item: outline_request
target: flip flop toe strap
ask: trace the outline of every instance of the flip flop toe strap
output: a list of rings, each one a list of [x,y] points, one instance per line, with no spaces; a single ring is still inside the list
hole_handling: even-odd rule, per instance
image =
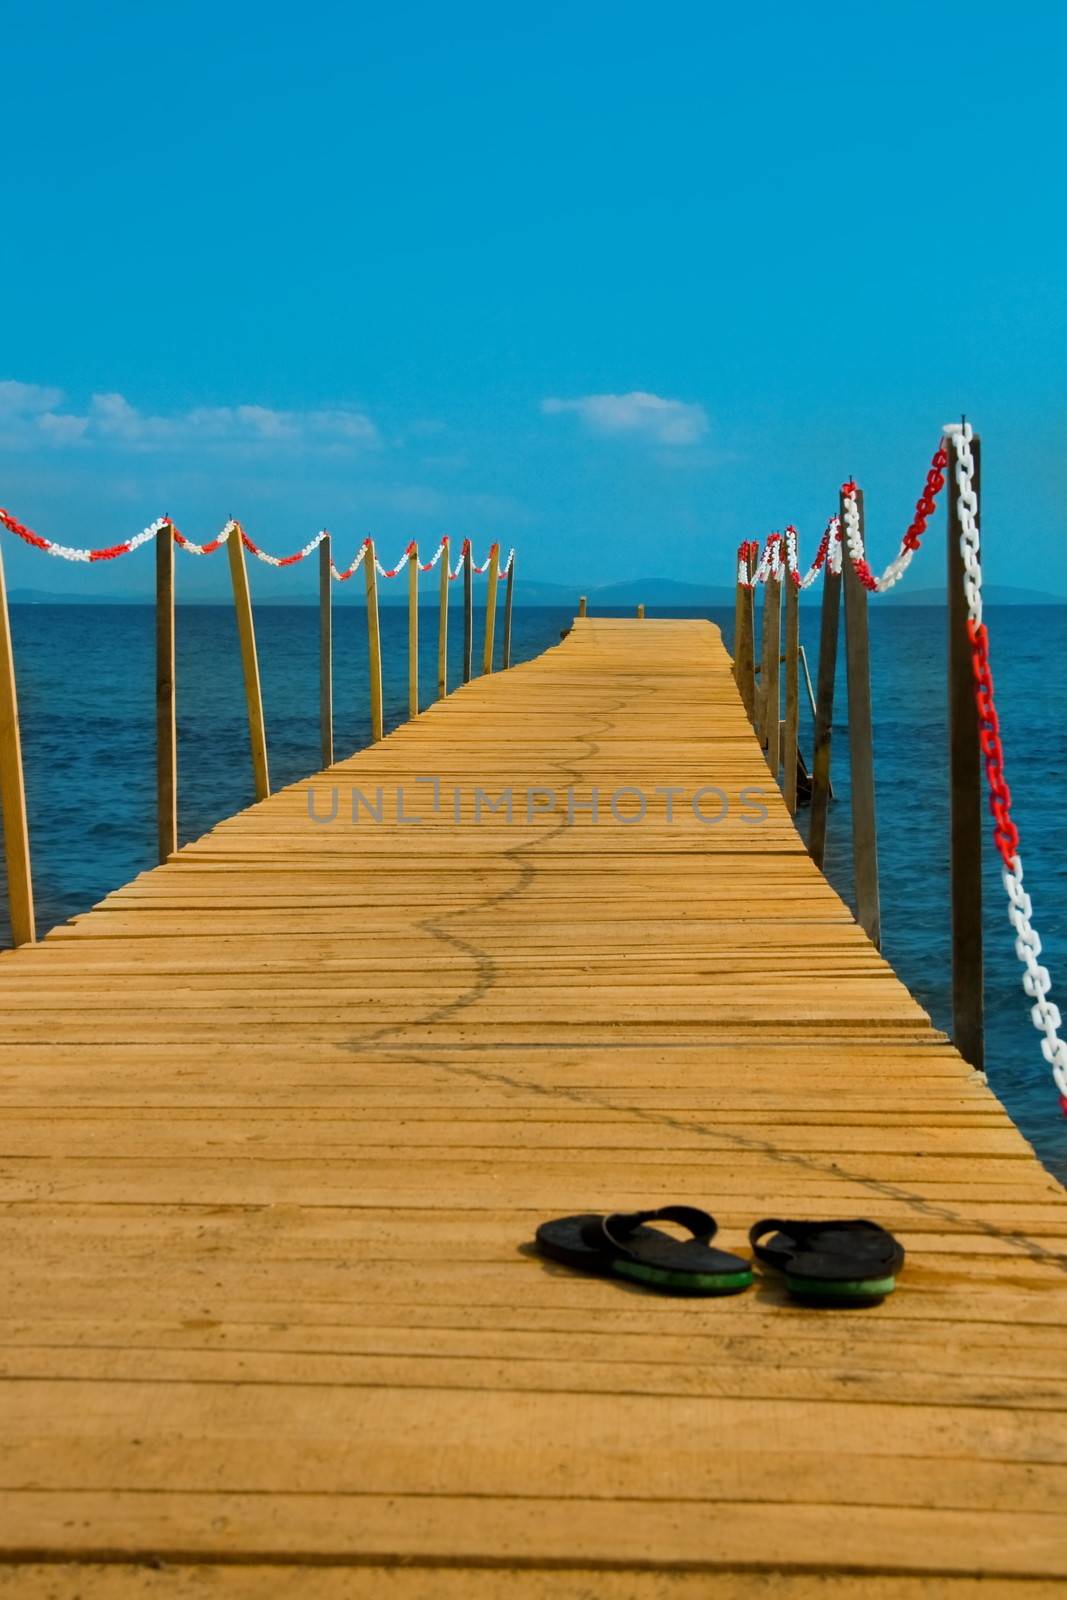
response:
[[[607,1249],[630,1260],[639,1261],[644,1257],[639,1245],[635,1249],[631,1244],[635,1234],[647,1223],[658,1221],[673,1222],[689,1231],[695,1240],[707,1244],[717,1231],[717,1223],[710,1214],[698,1208],[684,1205],[671,1205],[656,1209],[625,1213],[615,1213],[599,1219],[583,1230],[583,1241],[596,1248]]]

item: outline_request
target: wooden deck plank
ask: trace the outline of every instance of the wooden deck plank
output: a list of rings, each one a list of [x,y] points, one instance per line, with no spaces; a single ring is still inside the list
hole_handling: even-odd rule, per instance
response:
[[[465,1567],[317,1566],[310,1575],[306,1565],[271,1564],[174,1566],[166,1564],[122,1566],[59,1563],[0,1568],[0,1596],[21,1600],[287,1600],[313,1592],[316,1600],[708,1600],[708,1572],[596,1568],[512,1569]],[[715,1600],[837,1600],[855,1593],[854,1580],[782,1571],[750,1573],[719,1571],[714,1574]],[[935,1577],[867,1577],[863,1593],[870,1600],[988,1600],[993,1592],[988,1581],[939,1575]],[[995,1592],[999,1600],[1052,1600],[1063,1592],[1057,1581],[999,1579]]]
[[[1067,1200],[996,1102],[902,986],[806,855],[747,724],[717,632],[707,623],[584,621],[539,660],[466,686],[372,748],[228,821],[38,945],[1,956],[0,1399],[0,1592],[39,1600],[271,1596],[310,1591],[326,1600],[657,1597],[858,1594],[886,1600],[1050,1595],[1067,1575]],[[773,1281],[728,1302],[677,1302],[540,1262],[529,1243],[541,1216],[684,1199],[713,1209],[729,1248],[765,1213],[875,1216],[900,1234],[909,1256],[899,1292],[879,1309],[839,1316],[796,1307]],[[632,785],[763,789],[766,821],[706,823],[660,793],[637,826],[604,817],[604,795]],[[442,779],[442,808],[416,825],[311,821],[307,802],[382,787],[384,814]],[[554,813],[474,818],[474,787],[557,790]],[[583,804],[600,788],[601,818],[565,814],[568,784]]]

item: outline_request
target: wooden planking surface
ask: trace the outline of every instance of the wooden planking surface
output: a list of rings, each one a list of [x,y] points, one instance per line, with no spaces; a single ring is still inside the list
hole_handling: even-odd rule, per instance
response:
[[[592,1598],[728,1595],[1049,1595],[1067,1572],[1066,1200],[999,1107],[900,984],[806,856],[747,724],[717,632],[708,623],[580,621],[563,644],[531,664],[474,683],[311,784],[321,815],[339,788],[339,820],[316,825],[302,783],[232,819],[41,943],[0,958],[1,1272],[0,1597],[252,1596]],[[726,1245],[744,1249],[748,1223],[768,1213],[874,1216],[899,1232],[910,1254],[901,1289],[882,1309],[842,1315],[798,1309],[769,1281],[735,1300],[690,1303],[573,1275],[530,1253],[535,1222],[557,1212],[685,1199],[714,1210]],[[491,790],[645,788],[652,800],[640,825],[547,815],[472,815],[475,785]],[[725,821],[708,827],[654,788],[720,785],[734,803]],[[347,821],[351,787],[383,792],[386,822]],[[767,820],[743,821],[735,800],[742,788],[764,789]],[[395,821],[398,789],[422,823]]]

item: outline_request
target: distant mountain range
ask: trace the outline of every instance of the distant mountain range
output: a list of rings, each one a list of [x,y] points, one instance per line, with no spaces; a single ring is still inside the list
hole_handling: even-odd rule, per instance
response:
[[[538,605],[577,609],[578,596],[585,593],[591,611],[634,606],[642,602],[649,606],[691,609],[720,609],[734,606],[733,586],[711,586],[664,578],[643,578],[602,585],[563,584],[526,579],[520,574],[516,581],[516,605]],[[151,597],[125,594],[63,593],[18,587],[10,592],[10,603],[22,605],[59,604],[152,604]],[[1067,596],[994,583],[984,585],[983,596],[987,604],[1022,606],[1066,606]],[[895,606],[942,607],[946,604],[944,588],[911,589],[905,584],[884,596],[885,602]],[[304,593],[290,597],[257,596],[256,606],[317,605],[317,595]],[[378,589],[382,605],[407,605],[407,587],[391,588],[385,583]],[[186,604],[227,605],[228,598],[183,596]],[[819,585],[802,595],[802,604],[819,603]],[[426,594],[421,603],[425,606],[436,605],[436,598]],[[485,591],[476,591],[476,603],[480,602]]]

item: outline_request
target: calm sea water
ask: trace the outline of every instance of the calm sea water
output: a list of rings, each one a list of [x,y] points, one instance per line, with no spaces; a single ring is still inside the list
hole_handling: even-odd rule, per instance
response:
[[[83,909],[154,862],[153,613],[147,606],[37,606],[12,608],[37,901],[42,930]],[[884,953],[939,1026],[949,1027],[945,620],[941,610],[874,606],[870,609]],[[1058,809],[1067,789],[1067,610],[1001,607],[989,611],[995,677],[1027,879],[1058,997],[1067,1012],[1067,867]],[[232,611],[208,606],[180,608],[178,633],[181,838],[188,840],[252,801],[247,729]],[[1021,989],[992,846],[986,854],[987,1062],[991,1084],[1050,1169],[1067,1182],[1067,1130]],[[273,786],[297,780],[319,766],[317,719],[317,614],[313,607],[263,607],[256,617]],[[358,606],[341,605],[335,617],[335,740],[339,756],[368,740],[365,629]],[[826,870],[836,887],[851,902],[847,733],[838,721],[834,750],[836,801],[831,814]],[[393,726],[406,715],[406,617],[401,607],[382,612],[387,722]],[[548,607],[516,609],[512,658],[522,661],[556,642],[573,613]],[[814,674],[817,657],[818,609],[805,608],[800,626]],[[436,650],[425,648],[424,699],[433,694]],[[461,631],[453,619],[451,681],[458,681]],[[731,644],[732,614],[711,614]],[[801,739],[810,757],[811,728],[805,707]],[[427,640],[436,638],[436,620],[426,611]],[[836,704],[844,713],[843,683]]]

